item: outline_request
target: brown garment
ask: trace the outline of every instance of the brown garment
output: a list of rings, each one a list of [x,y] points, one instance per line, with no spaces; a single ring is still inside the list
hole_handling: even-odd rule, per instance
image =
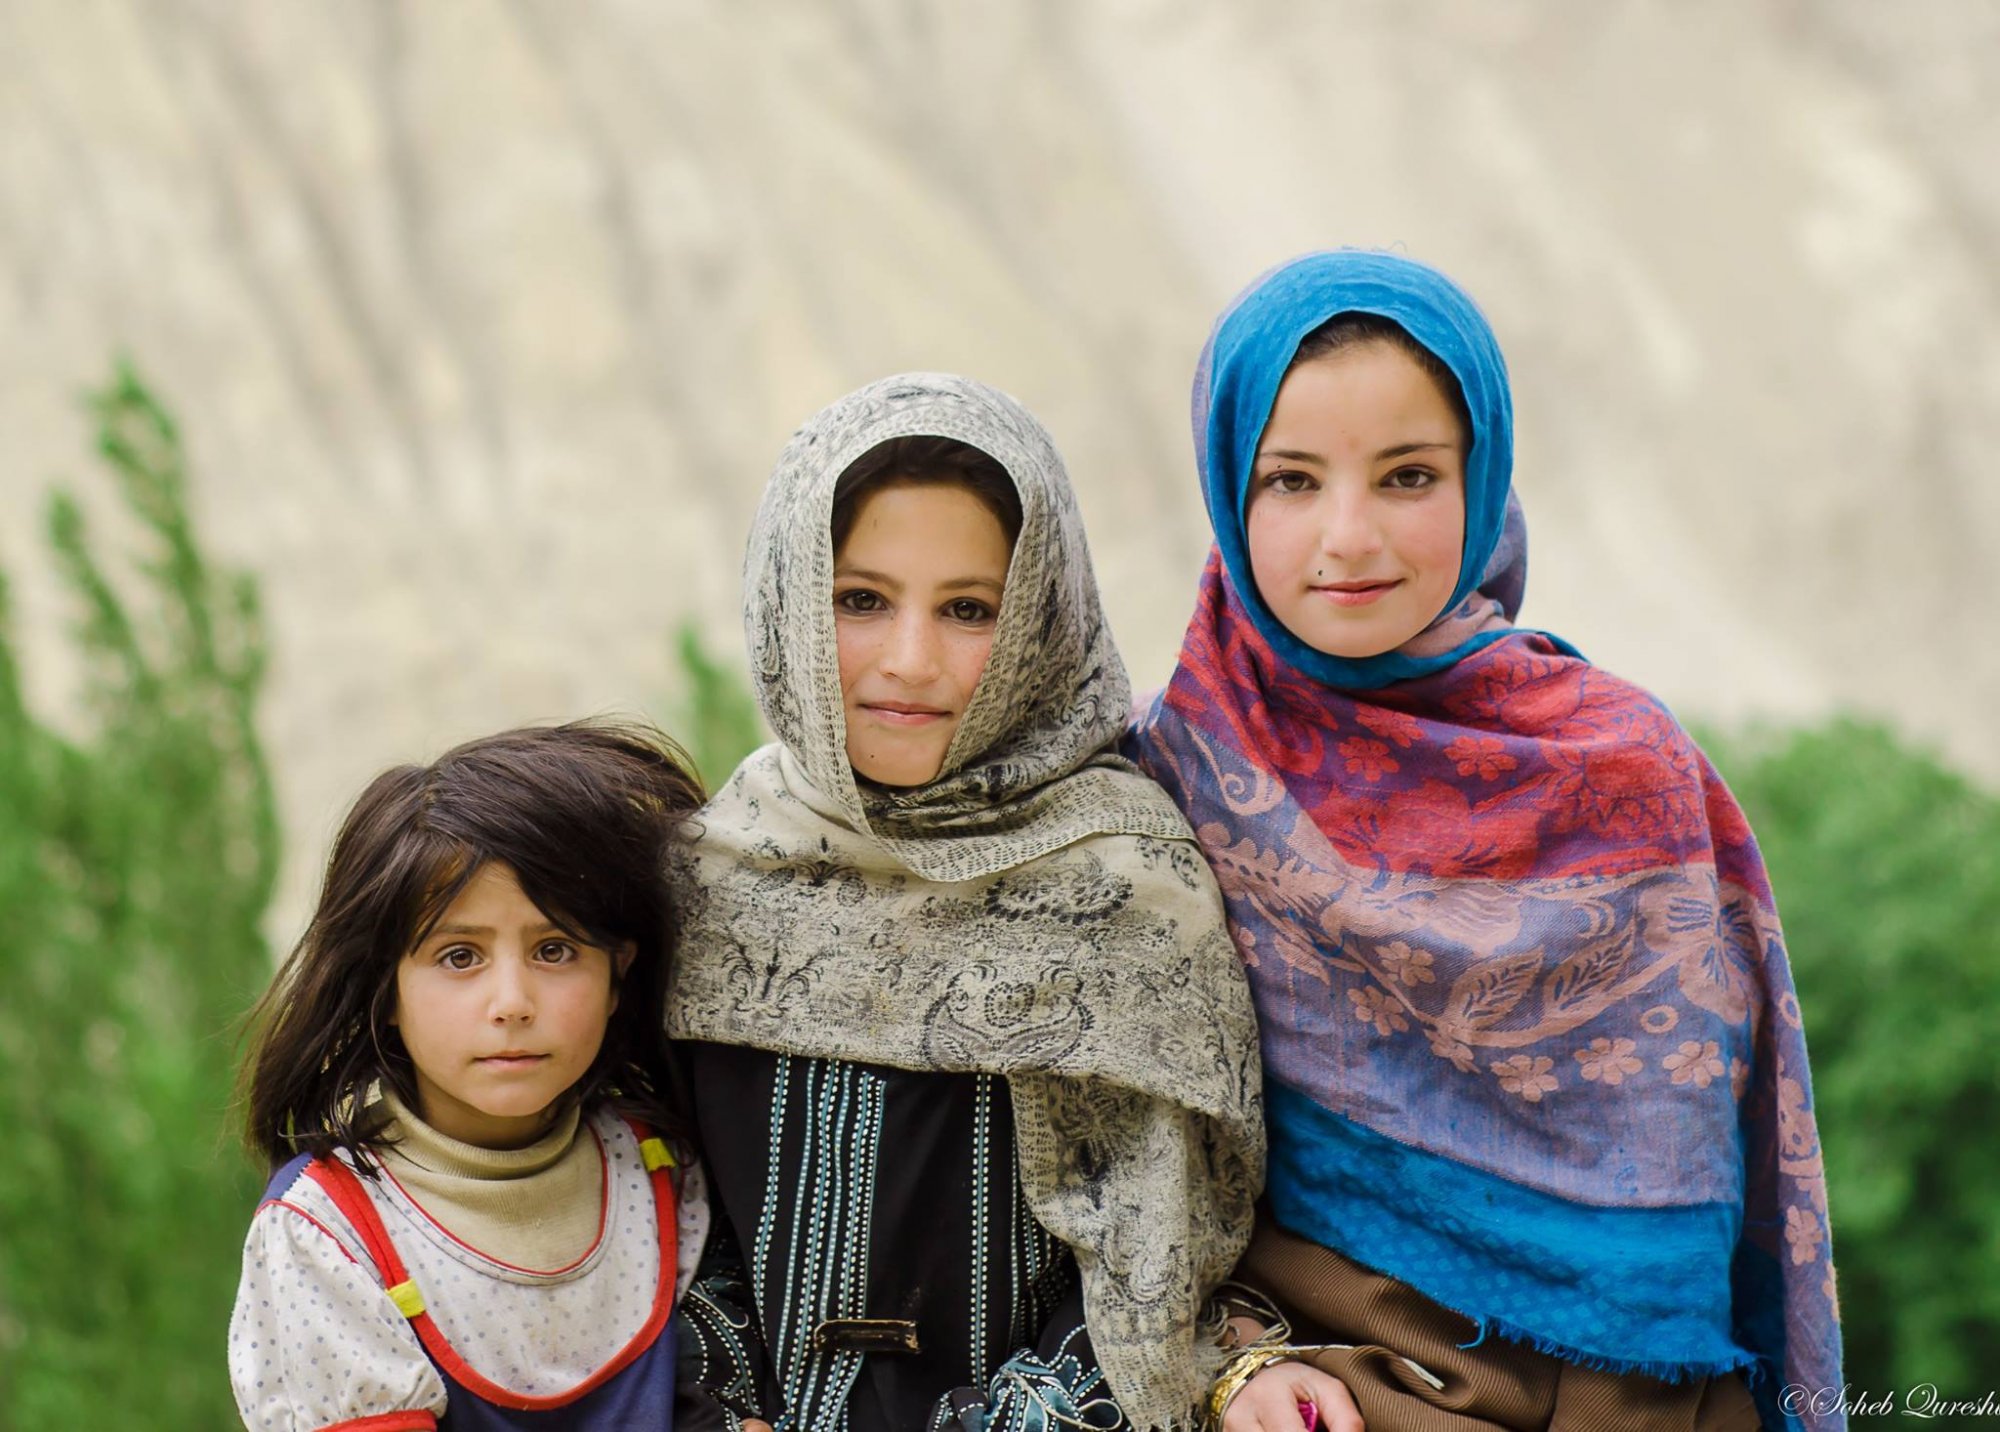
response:
[[[1741,1373],[1680,1383],[1581,1367],[1496,1336],[1477,1342],[1477,1325],[1403,1284],[1276,1226],[1261,1210],[1258,1228],[1239,1268],[1240,1281],[1270,1297],[1292,1322],[1294,1342],[1353,1344],[1312,1357],[1314,1365],[1347,1384],[1370,1432],[1737,1432],[1758,1432],[1760,1420]],[[1433,1388],[1411,1362],[1443,1384]]]

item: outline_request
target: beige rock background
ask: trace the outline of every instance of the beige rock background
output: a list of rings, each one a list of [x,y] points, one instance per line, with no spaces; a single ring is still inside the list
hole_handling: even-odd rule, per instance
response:
[[[1989,780],[1999,778],[2000,647],[1991,574],[2000,557],[2000,166],[2000,9],[1958,0],[1426,0],[1078,0],[966,6],[899,0],[339,0],[0,0],[0,548],[37,704],[61,719],[75,695],[40,520],[49,482],[85,470],[79,393],[128,350],[184,420],[210,548],[260,577],[277,648],[264,728],[279,762],[291,856],[275,934],[295,928],[333,821],[375,768],[513,721],[662,706],[672,689],[667,633],[686,614],[735,654],[738,553],[765,469],[796,422],[847,388],[897,368],[959,368],[1013,390],[1047,421],[1072,461],[1115,623],[1140,683],[1165,679],[1205,545],[1185,426],[1187,378],[1214,310],[1255,271],[1305,247],[1393,243],[1459,274],[1492,314],[1513,363],[1535,563],[1527,614],[1698,718],[1792,720],[1846,707],[1881,714]]]

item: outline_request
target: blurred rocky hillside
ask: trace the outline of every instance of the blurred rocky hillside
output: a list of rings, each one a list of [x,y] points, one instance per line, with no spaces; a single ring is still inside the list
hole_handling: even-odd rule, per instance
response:
[[[1787,720],[1845,706],[1882,714],[1994,781],[2000,519],[2000,168],[2000,10],[1959,0],[1569,0],[1078,0],[975,6],[884,0],[426,0],[277,5],[211,0],[0,0],[0,547],[37,701],[59,714],[76,698],[58,639],[66,619],[39,531],[48,481],[81,468],[79,392],[123,349],[151,375],[186,426],[209,546],[262,577],[277,657],[266,715],[291,841],[281,919],[296,920],[333,820],[374,768],[508,722],[666,705],[671,626],[690,615],[734,651],[740,543],[766,468],[794,424],[848,387],[897,368],[958,368],[1013,390],[1048,422],[1072,462],[1116,627],[1141,685],[1165,679],[1205,545],[1185,429],[1187,378],[1213,312],[1251,274],[1304,247],[1394,244],[1460,275],[1491,312],[1512,360],[1535,568],[1527,614],[1699,718]]]

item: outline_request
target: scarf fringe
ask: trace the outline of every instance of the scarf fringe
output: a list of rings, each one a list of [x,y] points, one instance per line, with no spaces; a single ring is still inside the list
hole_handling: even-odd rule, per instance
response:
[[[1617,1375],[1640,1375],[1671,1384],[1726,1375],[1742,1370],[1755,1378],[1762,1362],[1754,1353],[1742,1352],[1735,1358],[1697,1362],[1632,1360],[1585,1352],[1498,1318],[1481,1317],[1459,1308],[1451,1309],[1477,1324],[1478,1335],[1460,1348],[1474,1348],[1490,1334],[1576,1366]]]

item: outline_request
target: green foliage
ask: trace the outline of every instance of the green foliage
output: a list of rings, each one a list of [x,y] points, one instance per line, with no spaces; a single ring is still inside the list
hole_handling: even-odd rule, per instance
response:
[[[1850,1381],[1877,1392],[1934,1383],[1948,1396],[1979,1396],[2000,1372],[2000,1102],[2000,802],[1875,727],[1842,721],[1819,729],[1710,745],[1757,832],[1778,894],[1812,1054],[1819,1128],[1824,1146]]]
[[[253,725],[265,654],[253,586],[209,569],[190,530],[181,450],[173,423],[128,367],[91,400],[100,450],[146,549],[134,572],[108,569],[73,496],[57,494],[48,521],[54,553],[83,613],[77,636],[88,671],[90,737],[72,741],[37,723],[24,706],[6,626],[4,578],[0,578],[0,941],[10,980],[0,1011],[0,1129],[7,1131],[0,1222],[0,1428],[229,1426],[235,1417],[224,1370],[224,1336],[255,1179],[225,1134],[237,1019],[270,973],[259,924],[272,890],[279,845],[271,784]]]
[[[744,756],[767,740],[756,704],[740,675],[709,654],[695,626],[685,621],[676,633],[675,654],[681,680],[679,697],[673,706],[673,733],[693,758],[707,788],[712,791],[733,772]]]

